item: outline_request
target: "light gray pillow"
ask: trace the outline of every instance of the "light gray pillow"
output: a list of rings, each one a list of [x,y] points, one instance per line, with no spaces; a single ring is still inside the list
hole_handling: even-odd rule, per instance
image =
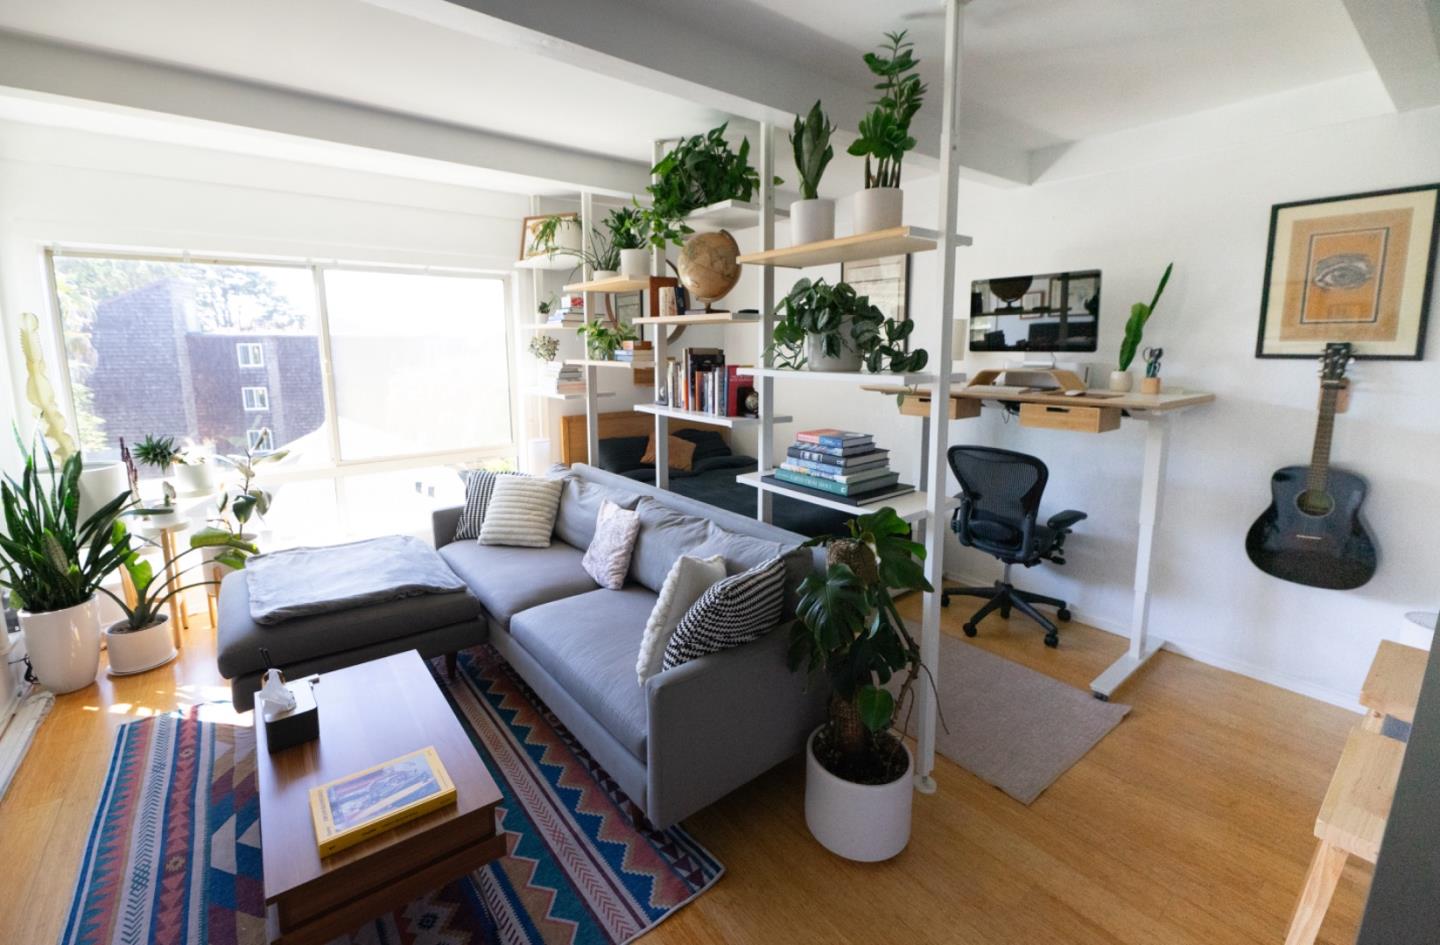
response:
[[[630,566],[631,578],[655,593],[660,591],[674,563],[680,556],[692,553],[694,548],[703,542],[709,533],[710,523],[703,518],[679,512],[648,496],[640,498],[635,508],[640,517],[641,524]]]
[[[584,480],[574,476],[568,476],[563,479],[564,485],[555,525],[555,535],[562,541],[578,549],[587,549],[594,538],[597,520],[602,502],[607,499],[624,509],[634,509],[639,499],[637,495],[619,492]]]
[[[496,481],[479,537],[480,544],[528,547],[549,547],[563,486],[562,480],[517,476],[500,476]]]
[[[721,555],[725,558],[728,572],[732,575],[747,571],[780,555],[783,546],[778,542],[732,532],[708,522],[705,539],[691,553],[698,556]]]
[[[635,540],[640,524],[638,514],[632,510],[626,510],[608,499],[603,501],[597,519],[594,536],[582,559],[582,567],[602,588],[619,591],[624,585]]]

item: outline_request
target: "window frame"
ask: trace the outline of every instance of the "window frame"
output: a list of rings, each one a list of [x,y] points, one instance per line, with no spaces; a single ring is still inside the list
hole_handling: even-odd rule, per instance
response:
[[[270,407],[268,397],[268,387],[262,385],[241,387],[242,406],[243,411],[248,413],[255,412],[270,412]],[[253,407],[251,401],[255,402]]]
[[[238,369],[261,369],[265,368],[263,344],[256,342],[252,342],[236,341],[237,363]],[[248,362],[242,352],[254,352],[254,359]]]
[[[41,247],[49,299],[51,340],[60,370],[59,389],[69,428],[76,429],[75,399],[64,331],[64,319],[54,267],[56,257],[303,269],[310,273],[316,299],[317,331],[320,353],[322,394],[329,453],[318,462],[295,468],[264,466],[256,478],[275,485],[308,480],[334,479],[338,495],[343,495],[345,475],[393,471],[430,466],[467,464],[494,458],[510,458],[520,465],[522,432],[514,319],[516,302],[514,273],[504,270],[471,269],[450,266],[302,259],[292,257],[138,250],[103,246],[76,246],[52,244]],[[507,393],[510,440],[505,443],[465,446],[453,449],[346,460],[341,455],[327,297],[323,274],[327,271],[379,272],[495,280],[502,284],[502,318],[508,378]]]
[[[249,428],[246,432],[248,446],[251,452],[259,452],[268,453],[274,451],[273,434],[269,427]]]

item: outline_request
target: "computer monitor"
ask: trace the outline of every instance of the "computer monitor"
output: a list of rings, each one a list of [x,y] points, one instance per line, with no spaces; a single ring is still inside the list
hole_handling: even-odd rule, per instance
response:
[[[1097,350],[1101,279],[1100,270],[1084,270],[973,281],[969,330],[969,351],[1093,352]]]

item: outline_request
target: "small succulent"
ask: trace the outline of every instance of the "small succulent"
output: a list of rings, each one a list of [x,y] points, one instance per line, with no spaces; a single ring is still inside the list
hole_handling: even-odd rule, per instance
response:
[[[538,335],[530,340],[528,349],[531,354],[538,359],[545,362],[552,362],[558,354],[559,340],[553,336],[543,335]]]
[[[181,457],[181,451],[173,436],[158,436],[149,434],[133,448],[134,456],[143,464],[162,471],[174,463]]]

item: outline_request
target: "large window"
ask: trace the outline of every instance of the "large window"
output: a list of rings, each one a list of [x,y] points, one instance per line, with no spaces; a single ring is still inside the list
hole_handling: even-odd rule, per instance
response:
[[[411,507],[454,499],[452,483],[437,483],[435,470],[440,463],[514,460],[504,280],[494,277],[282,263],[127,256],[56,252],[50,253],[69,369],[69,391],[79,435],[87,456],[115,460],[122,439],[131,446],[151,433],[220,453],[288,451],[284,463],[267,465],[265,475],[294,495],[296,506],[321,496],[334,496],[339,508],[306,510],[311,522],[367,532],[362,516],[347,512],[346,487],[367,504],[377,499],[377,489],[404,486]]]

